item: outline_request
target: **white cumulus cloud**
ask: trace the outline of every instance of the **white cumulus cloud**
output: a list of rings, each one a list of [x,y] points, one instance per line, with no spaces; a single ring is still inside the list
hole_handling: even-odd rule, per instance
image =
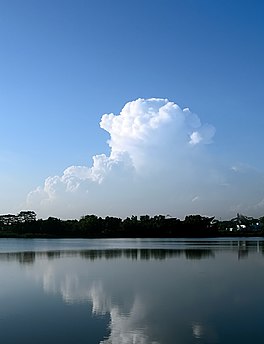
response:
[[[234,169],[224,168],[219,168],[215,158],[210,157],[204,146],[213,142],[215,128],[207,122],[203,124],[200,118],[188,108],[182,109],[176,104],[166,99],[152,98],[150,99],[139,99],[127,103],[118,115],[112,113],[103,115],[100,122],[100,127],[109,133],[109,139],[110,155],[102,154],[94,155],[92,166],[71,166],[65,169],[62,175],[48,177],[41,186],[30,192],[27,198],[27,206],[36,210],[39,216],[58,216],[62,218],[80,217],[85,214],[92,213],[102,216],[108,215],[125,217],[130,215],[147,213],[151,214],[168,213],[181,217],[187,214],[196,212],[214,214],[221,213],[220,209],[233,212],[234,207],[241,203],[240,196],[241,192],[240,178],[233,179]],[[264,198],[263,185],[261,191],[256,194],[249,192],[246,203],[242,205],[242,209],[249,209],[250,204],[257,204]]]

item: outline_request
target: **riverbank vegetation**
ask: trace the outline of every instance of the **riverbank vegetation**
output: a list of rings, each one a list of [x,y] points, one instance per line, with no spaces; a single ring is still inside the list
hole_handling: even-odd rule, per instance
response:
[[[187,215],[184,220],[162,215],[157,215],[152,217],[148,215],[143,215],[139,217],[135,216],[128,217],[124,219],[108,216],[104,218],[93,215],[86,215],[77,220],[63,220],[53,217],[46,219],[37,219],[36,213],[32,211],[23,211],[16,215],[0,215],[0,237],[52,237],[110,238],[119,238],[137,237],[141,238],[152,237],[200,237],[233,236],[264,236],[264,217],[257,219],[239,214],[234,218],[228,221],[223,221],[217,220],[213,217],[207,217],[199,215]]]

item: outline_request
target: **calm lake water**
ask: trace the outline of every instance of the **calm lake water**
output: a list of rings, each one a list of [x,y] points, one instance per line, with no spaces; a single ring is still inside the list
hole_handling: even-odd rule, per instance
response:
[[[264,307],[264,240],[258,238],[242,239],[124,239],[79,240],[57,239],[44,240],[30,239],[0,239],[0,336],[2,344],[30,343],[95,344],[172,344],[205,343],[261,343],[263,339]]]

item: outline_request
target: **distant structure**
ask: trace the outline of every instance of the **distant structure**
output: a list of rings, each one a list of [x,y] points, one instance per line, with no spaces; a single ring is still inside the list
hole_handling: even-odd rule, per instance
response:
[[[230,221],[236,225],[236,230],[248,230],[246,229],[255,230],[260,230],[261,228],[259,221],[260,220],[255,219],[252,217],[250,217],[237,213],[237,216]]]

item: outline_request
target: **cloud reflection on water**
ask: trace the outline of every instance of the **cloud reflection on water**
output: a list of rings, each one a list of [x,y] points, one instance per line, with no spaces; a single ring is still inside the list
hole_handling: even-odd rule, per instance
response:
[[[147,326],[144,326],[146,312],[144,303],[138,295],[133,295],[133,300],[129,308],[124,310],[121,303],[112,298],[111,291],[104,288],[102,280],[94,281],[82,280],[75,272],[63,274],[59,277],[57,269],[48,265],[42,271],[38,270],[37,276],[34,276],[36,281],[41,281],[43,288],[46,293],[58,293],[66,303],[72,304],[82,302],[92,303],[92,313],[97,316],[103,316],[108,314],[110,317],[109,327],[110,333],[108,337],[100,342],[100,344],[159,344],[159,341],[151,340]]]

